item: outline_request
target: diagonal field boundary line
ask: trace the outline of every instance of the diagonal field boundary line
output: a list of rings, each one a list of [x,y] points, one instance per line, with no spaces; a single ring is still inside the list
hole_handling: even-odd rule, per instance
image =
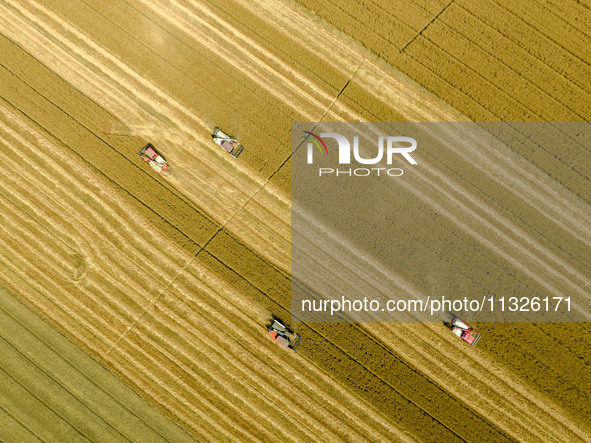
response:
[[[452,0],[422,29],[407,43],[405,45],[399,52],[401,54],[405,51],[407,47],[417,39],[430,25],[436,21],[439,17],[454,1],[455,0]]]

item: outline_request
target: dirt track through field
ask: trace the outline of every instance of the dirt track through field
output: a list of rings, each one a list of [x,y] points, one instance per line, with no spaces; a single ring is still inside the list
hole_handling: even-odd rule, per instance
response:
[[[532,326],[527,332],[543,342],[517,343],[509,332],[495,331],[501,345],[466,350],[442,325],[300,326],[309,344],[297,355],[282,353],[265,335],[262,326],[272,314],[285,316],[289,307],[288,278],[290,267],[289,122],[303,120],[386,120],[459,121],[465,118],[343,36],[317,23],[295,5],[274,2],[166,3],[156,1],[104,2],[99,7],[83,2],[1,1],[2,35],[1,141],[5,165],[16,174],[2,180],[2,229],[1,280],[16,294],[167,414],[202,439],[375,440],[448,438],[516,438],[524,440],[585,440],[590,431],[580,419],[587,414],[589,348],[567,351],[562,362],[544,359],[546,342],[557,341],[574,350],[565,334]],[[421,169],[403,184],[405,191],[446,217],[455,234],[477,240],[486,258],[519,271],[551,293],[589,294],[589,250],[574,245],[590,243],[589,229],[579,221],[590,212],[575,192],[556,183],[535,165],[516,159],[503,145],[492,151],[476,143],[451,143],[440,153],[424,154]],[[137,150],[149,139],[173,165],[169,175],[159,178],[137,161]],[[211,143],[210,130],[215,125],[232,129],[248,149],[237,162]],[[415,295],[424,296],[427,287],[403,271],[395,277],[401,286],[417,287]],[[514,353],[497,356],[513,346],[531,358],[518,369],[509,364]],[[541,364],[544,379],[526,380],[526,373]],[[546,379],[552,372],[561,376],[561,387]],[[454,166],[447,162],[460,153],[465,159]],[[589,329],[581,327],[579,337],[589,337]],[[400,374],[413,375],[414,386]],[[347,334],[361,339],[353,345]],[[231,251],[237,243],[245,252]]]

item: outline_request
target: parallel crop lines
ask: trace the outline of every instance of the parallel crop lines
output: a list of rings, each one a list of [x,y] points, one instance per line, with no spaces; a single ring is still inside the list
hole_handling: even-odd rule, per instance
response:
[[[558,435],[568,434],[574,439],[584,439],[586,431],[548,400],[542,399],[536,391],[526,386],[516,377],[484,353],[466,347],[438,325],[426,324],[369,324],[365,327],[375,337],[385,340],[386,345],[402,357],[405,362],[424,371],[457,397],[477,410],[485,417],[496,416],[494,423],[515,437],[520,436],[530,438],[539,431],[548,438],[556,439]],[[324,229],[317,237],[309,239],[311,243],[327,253],[332,260],[327,261],[327,256],[322,254],[322,262],[315,262],[311,267],[321,269],[324,265],[331,271],[318,273],[328,279],[331,272],[344,281],[352,275],[356,276],[356,287],[364,287],[368,292],[375,287],[383,294],[385,299],[398,297],[424,300],[425,296],[415,289],[412,283],[390,273],[342,238],[334,237],[330,229],[320,227],[320,223],[311,223],[318,229]],[[519,342],[510,338],[520,332],[518,327],[515,332],[508,331],[506,338],[491,337],[491,342],[496,340],[505,344],[506,340],[511,339],[515,347],[519,347]],[[577,385],[576,396],[583,398],[586,386],[584,381],[571,379],[570,383]],[[534,363],[536,367],[547,367],[551,360],[541,358]],[[473,394],[474,386],[487,392],[486,399]],[[518,358],[524,351],[511,350],[511,354]],[[398,382],[395,387],[402,392],[403,382]],[[583,365],[576,374],[584,374],[586,370]],[[383,287],[379,286],[385,277],[388,283]],[[349,287],[341,288],[341,293],[348,293]],[[539,353],[548,348],[540,346]],[[384,361],[384,359],[371,359],[371,361]],[[309,234],[314,230],[310,228],[305,234]],[[307,253],[314,250],[312,245]]]
[[[314,439],[329,432],[337,436],[351,433],[359,437],[377,432],[376,438],[393,432],[388,424],[379,424],[380,419],[369,419],[361,406],[355,406],[354,413],[348,404],[331,401],[332,393],[326,392],[326,401],[309,414],[309,392],[319,392],[320,386],[315,386],[295,400],[298,389],[288,384],[280,393],[276,391],[278,367],[285,372],[285,364],[270,341],[266,344],[271,350],[264,362],[258,362],[257,370],[249,373],[234,363],[246,350],[235,344],[236,336],[229,331],[209,336],[216,326],[232,323],[237,330],[246,329],[241,338],[252,348],[258,341],[248,337],[265,334],[257,321],[249,320],[244,326],[234,318],[224,318],[233,311],[228,307],[216,315],[218,320],[204,329],[200,355],[212,358],[214,349],[225,348],[227,357],[215,364],[209,359],[202,368],[194,366],[195,354],[189,349],[183,352],[188,329],[200,329],[207,319],[187,324],[175,332],[176,340],[170,341],[167,334],[150,339],[143,322],[149,319],[142,312],[155,296],[161,295],[168,282],[188,274],[182,270],[188,257],[168,245],[166,241],[148,230],[137,216],[125,211],[123,203],[113,196],[106,200],[96,197],[102,193],[100,182],[35,128],[21,122],[17,114],[5,105],[2,113],[11,124],[2,126],[3,143],[8,147],[7,166],[18,172],[19,182],[3,181],[3,195],[7,196],[2,213],[9,225],[4,224],[2,278],[47,317],[58,321],[61,329],[75,335],[95,357],[106,361],[123,376],[135,380],[138,371],[151,379],[141,390],[169,409],[198,435],[204,438],[224,435],[252,440],[279,434],[289,435],[294,424],[294,417],[305,417],[310,431],[301,430],[304,440]],[[73,244],[87,244],[93,259],[80,254],[84,262],[91,265],[79,283],[73,282],[69,248],[55,238],[66,238]],[[271,374],[256,390],[240,380],[255,380],[260,372]],[[210,374],[215,367],[229,369],[233,365],[236,378]],[[254,417],[258,417],[261,435],[247,430]],[[191,278],[183,285],[201,286],[198,282],[209,277],[201,271],[200,279]],[[201,417],[215,417],[219,425],[209,432],[209,425]],[[377,423],[360,434],[356,427],[368,420]],[[40,144],[48,152],[56,152],[55,158],[42,155],[37,151]],[[62,221],[64,214],[76,214],[69,227]],[[270,400],[260,400],[256,392],[269,392]],[[343,415],[357,424],[352,428],[341,421]],[[271,417],[277,418],[286,413],[284,424],[278,425]],[[45,205],[50,199],[59,205],[52,210]],[[23,215],[21,208],[26,208],[27,215],[35,214],[34,222]],[[342,409],[342,417],[329,412],[333,408]],[[196,289],[186,289],[184,297],[192,296]],[[142,346],[134,345],[130,338],[141,339]],[[267,411],[268,419],[260,422],[262,411]],[[239,409],[228,407],[237,402],[243,404]],[[80,326],[88,331],[80,337]],[[356,414],[363,414],[365,420],[358,419]],[[176,281],[172,288],[182,289]],[[218,300],[219,294],[213,293],[213,300]],[[206,309],[205,304],[192,309]],[[88,183],[77,179],[86,176]],[[201,388],[194,390],[199,379]],[[58,236],[46,235],[55,231]],[[169,392],[177,392],[171,399]]]
[[[2,181],[0,275],[12,290],[82,343],[86,349],[202,439],[266,440],[278,436],[304,441],[320,439],[400,439],[408,436],[301,357],[279,354],[270,341],[261,346],[260,309],[207,270],[205,254],[189,255],[146,225],[141,215],[129,209],[95,173],[68,155],[62,145],[41,131],[4,103],[0,143],[7,146],[6,166],[17,174]],[[2,5],[4,33],[134,131],[164,140],[176,132],[176,149],[165,155],[177,168],[168,176],[174,188],[240,236],[259,255],[285,272],[289,270],[289,198],[285,189],[238,162],[227,168],[227,159],[220,150],[211,155],[206,135],[195,135],[195,130],[211,129],[194,108],[139,72],[39,2],[6,2]],[[269,48],[269,41],[251,37],[218,9],[201,4],[168,3],[149,0],[125,3],[146,10],[179,34],[191,53],[211,58],[217,50],[226,63],[249,67],[251,75],[264,92],[267,105],[280,101],[282,108],[276,114],[287,121],[294,116],[308,119],[361,120],[368,115],[361,102],[351,106],[335,100],[334,86],[317,80]],[[586,275],[522,230],[522,226],[481,203],[480,196],[451,181],[435,158],[423,160],[424,169],[403,186],[486,246],[556,293],[559,286],[583,293],[590,285]],[[480,79],[475,84],[491,88],[493,67],[498,78],[523,87],[510,92],[498,89],[522,118],[536,119],[547,115],[584,117],[588,108],[585,100],[567,95],[547,109],[543,105],[558,92],[530,86],[502,60],[495,59],[483,41],[468,56],[457,48],[442,48],[432,40],[456,38],[465,26],[454,18],[468,6],[451,8],[409,45],[403,57],[413,57],[435,76],[477,103],[487,98],[457,84],[456,79],[468,70]],[[405,356],[415,366],[426,371],[486,417],[492,412],[503,431],[520,438],[555,438],[557,431],[576,439],[584,433],[553,407],[538,409],[529,399],[530,392],[497,367],[492,374],[485,359],[461,357],[482,369],[470,373],[487,381],[465,390],[456,379],[468,380],[450,365],[439,365],[429,352]],[[386,102],[396,96],[402,115],[449,119],[457,115],[418,93],[404,93],[407,79],[382,80],[391,74],[387,66],[347,47],[337,36],[311,32],[308,40],[296,31],[303,25],[314,27],[310,20],[273,1],[256,5],[241,1],[244,8],[271,10],[292,40],[307,46],[320,57],[337,61],[339,52],[352,63],[335,70],[363,88]],[[503,174],[487,174],[492,181],[530,193],[530,203],[570,235],[589,243],[589,231],[578,220],[589,209],[571,200],[560,204],[552,187],[532,173],[508,166]],[[416,21],[409,27],[400,22],[401,35],[379,32],[365,43],[403,45],[426,25],[432,14],[413,3]],[[452,358],[458,347],[440,327],[420,326],[430,341],[450,347],[438,354],[442,360]],[[410,328],[386,328],[382,330],[393,350],[414,338]],[[467,151],[482,172],[491,161],[507,166],[512,160],[500,153],[488,158],[475,149]],[[289,156],[286,146],[266,148],[277,165]],[[364,13],[333,4],[353,24]],[[588,95],[584,84],[569,76],[560,88],[576,85],[584,96]],[[390,22],[382,5],[372,4],[383,25]],[[497,395],[483,401],[470,399],[488,389]],[[511,423],[503,406],[512,405],[519,419]],[[483,71],[475,60],[489,57],[492,69]],[[521,102],[521,94],[539,93],[539,101]],[[490,235],[480,235],[462,221],[468,219]],[[425,48],[435,48],[440,55],[429,60],[424,57]],[[84,122],[95,132],[99,127],[89,114]],[[492,115],[505,116],[503,106],[498,101]],[[266,139],[284,144],[285,132]],[[577,56],[586,70],[586,53],[579,49]],[[566,379],[575,386],[583,387],[571,373]],[[509,246],[515,258],[502,251],[497,245]],[[533,416],[539,425],[538,431],[528,425]],[[222,100],[223,94],[198,87]],[[539,65],[548,77],[555,70]],[[237,67],[230,76],[240,80]],[[443,55],[447,62],[435,70]],[[138,37],[145,47],[150,38]],[[471,42],[467,35],[457,41]],[[569,369],[551,361],[560,370]],[[257,133],[265,127],[256,123]]]
[[[472,144],[465,146],[470,153],[477,155],[472,158],[481,171],[508,188],[513,190],[517,186],[521,192],[528,194],[528,203],[532,205],[532,197],[536,203],[536,209],[564,228],[571,235],[586,243],[589,241],[589,232],[580,223],[581,217],[587,217],[588,208],[564,198],[564,194],[556,193],[551,183],[542,181],[536,176],[537,170],[533,174],[524,169],[522,165],[514,166],[514,158],[503,155],[496,151],[491,151],[491,155],[496,156],[494,162],[503,161],[503,167],[499,168],[499,173],[506,175],[501,178],[490,172],[491,160],[482,155],[483,150],[475,149]],[[495,226],[505,229],[510,228],[502,236],[507,236],[511,231],[516,235],[511,239],[511,243],[521,243],[523,247],[535,246],[537,253],[550,258],[563,275],[563,283],[572,287],[575,292],[580,292],[581,288],[576,286],[576,281],[581,282],[585,287],[589,287],[589,283],[583,274],[555,255],[547,248],[537,244],[531,239],[523,241],[527,237],[508,221],[478,204],[475,199],[471,199],[471,203],[477,203],[476,210],[481,213],[491,217],[491,221],[496,219]],[[378,87],[372,87],[372,82],[367,82],[364,86],[374,94],[381,94],[392,97],[395,93],[394,88],[388,95],[388,89],[382,84]],[[456,202],[472,195],[464,190],[458,191]],[[441,179],[443,178],[435,168],[428,171]],[[440,183],[436,188],[441,192],[442,187]],[[362,82],[363,77],[359,76],[357,81]],[[396,106],[396,102],[392,100],[391,106]]]
[[[178,128],[176,132],[169,129],[164,131],[157,129],[162,122],[154,121],[155,129],[139,125],[138,130],[146,135],[162,139],[163,135],[175,134],[170,138],[175,144],[180,143],[180,151],[164,151],[169,161],[181,164],[190,160],[190,167],[173,170],[170,175],[171,182],[200,206],[221,218],[221,222],[227,220],[246,201],[246,197],[254,192],[254,186],[243,186],[252,180],[244,175],[244,171],[237,177],[234,172],[231,177],[226,179],[226,174],[220,174],[218,170],[225,170],[228,174],[226,154],[217,149],[212,149],[210,141],[203,140],[202,144],[207,144],[209,153],[213,151],[216,155],[203,159],[203,149],[195,150],[195,135],[186,131],[187,126],[178,119],[174,120]],[[117,68],[103,69],[104,60],[97,60],[94,64],[98,67],[90,71],[86,65],[87,61],[95,57],[92,44],[87,52],[81,52],[82,42],[78,41],[77,52],[82,55],[84,62],[74,61],[70,63],[79,66],[75,77],[71,77],[72,68],[63,68],[58,71],[104,107],[133,128],[135,121],[142,121],[144,125],[153,118],[137,114],[136,110],[137,106],[125,95],[119,98],[128,102],[123,107],[114,102],[104,101],[102,92],[94,85],[99,84],[113,95],[120,94],[120,89],[133,91],[134,101],[140,100],[141,107],[147,107],[147,100],[135,84],[136,76],[128,79],[129,72],[113,74]],[[61,38],[59,46],[49,42],[44,43],[52,49],[42,51],[37,49],[33,52],[43,60],[44,54],[64,52],[64,58],[72,57],[60,47],[73,47]],[[98,69],[109,73],[104,77],[111,81],[106,84],[104,78],[96,81],[80,84],[81,79],[97,76],[93,71]],[[172,119],[176,112],[167,104],[175,101],[166,97],[162,104],[163,113]],[[237,228],[245,235],[251,234],[252,230],[244,231],[245,224]],[[56,19],[60,30],[70,28],[62,22]],[[31,49],[36,48],[34,42],[26,42],[25,46]],[[239,188],[232,184],[238,182],[242,183]],[[226,212],[220,210],[220,205],[227,208]],[[267,236],[273,238],[273,231]],[[107,61],[112,58],[105,56]],[[153,88],[148,82],[147,87]],[[126,110],[123,114],[120,109]],[[49,58],[46,63],[50,64]]]

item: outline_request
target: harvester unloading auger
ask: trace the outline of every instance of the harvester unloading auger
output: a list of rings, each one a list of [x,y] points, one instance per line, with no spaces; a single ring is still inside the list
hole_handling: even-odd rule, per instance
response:
[[[275,320],[269,329],[269,333],[271,337],[275,339],[278,344],[291,350],[296,351],[299,347],[303,339],[300,335],[288,329],[287,327],[277,320]]]

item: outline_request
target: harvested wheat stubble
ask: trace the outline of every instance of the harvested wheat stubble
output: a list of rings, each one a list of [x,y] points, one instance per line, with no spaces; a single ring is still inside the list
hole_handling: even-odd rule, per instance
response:
[[[253,434],[245,430],[247,423],[251,422],[253,418],[245,418],[241,421],[224,418],[234,416],[237,411],[228,409],[231,403],[226,400],[213,402],[193,394],[189,395],[191,384],[195,382],[194,376],[187,378],[177,374],[173,387],[178,390],[177,394],[182,400],[183,407],[175,406],[176,402],[166,394],[169,390],[165,389],[164,394],[158,386],[163,383],[171,383],[170,378],[176,374],[175,369],[169,367],[169,364],[178,365],[179,361],[169,354],[162,360],[161,344],[155,343],[156,347],[150,347],[144,342],[140,349],[136,346],[129,348],[129,339],[137,336],[138,332],[153,334],[151,328],[146,330],[141,321],[146,321],[151,317],[131,312],[132,318],[122,319],[122,314],[126,311],[121,309],[121,298],[125,296],[130,303],[135,304],[145,298],[145,289],[149,288],[151,293],[158,294],[162,289],[164,283],[171,280],[182,269],[167,261],[166,256],[171,254],[174,261],[182,265],[182,257],[187,255],[180,250],[175,251],[169,250],[170,246],[162,248],[149,245],[160,237],[154,233],[146,235],[146,228],[141,226],[142,221],[141,217],[137,218],[132,211],[117,213],[119,211],[107,210],[107,205],[93,196],[104,182],[100,175],[88,175],[89,168],[76,157],[68,158],[71,154],[60,151],[56,159],[49,160],[38,154],[34,154],[32,147],[23,141],[20,145],[12,142],[16,151],[27,154],[20,157],[35,167],[22,168],[17,162],[14,169],[23,169],[21,182],[17,185],[11,185],[10,191],[13,195],[16,191],[22,196],[25,190],[35,186],[38,176],[43,176],[49,172],[53,175],[54,183],[61,184],[73,180],[67,171],[77,171],[72,177],[83,176],[90,180],[85,186],[92,186],[89,191],[85,191],[79,180],[74,180],[79,188],[77,193],[72,194],[68,191],[73,187],[57,186],[53,192],[57,193],[54,200],[59,201],[63,208],[65,214],[76,214],[76,221],[82,231],[72,233],[75,242],[79,242],[82,237],[93,244],[108,244],[114,240],[107,240],[101,231],[95,231],[87,220],[93,220],[93,224],[103,230],[110,225],[114,227],[118,224],[117,218],[123,217],[129,228],[125,236],[121,235],[122,227],[118,227],[110,233],[116,242],[119,237],[122,242],[117,249],[126,250],[126,254],[136,262],[161,271],[154,274],[140,273],[135,279],[139,286],[129,285],[124,288],[126,292],[112,291],[130,278],[127,274],[128,257],[115,253],[110,254],[108,249],[94,251],[93,268],[79,284],[73,285],[67,283],[67,274],[60,270],[61,263],[50,264],[45,261],[47,258],[45,254],[37,256],[36,263],[22,264],[22,268],[37,280],[45,282],[45,288],[36,287],[44,296],[35,295],[35,286],[28,288],[29,294],[23,294],[25,298],[34,304],[39,310],[52,319],[60,319],[59,310],[71,306],[79,305],[83,310],[79,313],[70,311],[71,318],[58,325],[65,332],[81,338],[80,331],[82,316],[89,313],[88,303],[94,298],[101,297],[106,307],[113,306],[102,315],[103,329],[102,334],[109,347],[106,353],[97,348],[97,343],[93,343],[93,333],[82,335],[86,338],[80,343],[98,359],[123,377],[131,382],[149,398],[170,411],[169,413],[182,422],[198,436],[205,438],[216,438],[226,435],[240,436],[254,439],[277,434],[277,432],[266,433],[263,428]],[[367,422],[369,413],[364,412],[367,407],[355,400],[358,409],[365,419],[360,420],[347,411],[347,406],[352,400],[348,400],[342,405],[344,416],[349,416],[352,421],[353,425],[342,426],[337,424],[332,425],[333,430],[338,430],[335,436],[355,435],[360,436],[374,434],[379,439],[399,432],[381,418],[376,418],[377,422],[372,428],[362,431],[355,430],[362,422]],[[34,198],[29,196],[18,205],[25,203],[31,210],[38,211],[40,216],[39,221],[41,225],[53,230],[58,229],[60,217],[56,217],[56,222],[48,222],[47,212],[49,209],[44,206],[42,198]],[[260,319],[250,321],[250,336],[255,337],[250,339],[251,343],[256,345],[263,344],[271,350],[268,357],[278,358],[277,350],[274,344],[266,338],[263,330],[260,325]],[[222,427],[218,426],[213,427],[206,421],[186,412],[187,408],[193,411],[201,404],[198,410],[221,413],[218,417],[226,424]],[[249,385],[234,385],[231,390],[220,390],[220,385],[212,384],[207,388],[212,394],[223,395],[223,391],[232,396],[242,389],[250,397],[256,398],[249,389]],[[29,232],[23,231],[17,240],[20,245],[35,243],[35,225],[25,226]],[[19,122],[19,126],[26,128],[24,133],[34,134],[37,141],[46,136],[33,125]],[[111,191],[111,195],[110,202],[115,208],[119,207],[126,208],[125,199],[120,197]],[[45,242],[43,248],[48,248],[46,253],[60,253],[62,247],[59,243]],[[230,354],[244,351],[236,346],[235,340],[230,336],[224,341],[233,347],[225,350]],[[189,365],[193,365],[194,353],[189,350],[181,351],[182,359]],[[14,287],[21,287],[25,282],[14,277],[8,278],[7,274],[3,272],[3,278],[9,280]],[[309,407],[309,400],[303,400],[313,394],[314,390],[310,390],[298,403],[304,407]],[[202,330],[204,337],[213,332],[214,344],[217,333],[214,327]],[[62,287],[60,300],[53,298],[52,293],[58,285]],[[41,275],[32,271],[35,267],[44,270],[48,276],[45,280],[41,280]],[[310,435],[315,439],[325,432],[317,426]],[[182,342],[173,346],[181,349],[186,345],[180,334],[172,338]],[[4,244],[6,253],[12,254],[12,261],[16,261],[16,251]],[[143,376],[139,374],[148,374],[151,378],[152,382],[148,384],[140,384]],[[78,201],[77,195],[83,195],[85,192],[90,193],[88,202]],[[50,139],[42,142],[48,147],[56,150],[55,141]],[[89,328],[98,321],[91,315],[86,321]],[[116,274],[121,280],[120,284],[108,277],[112,274]],[[328,415],[321,420],[315,419],[309,422],[323,423],[328,422]],[[225,324],[232,323],[232,319],[222,319],[217,323]],[[249,413],[257,415],[259,408],[251,408]],[[165,335],[159,338],[159,342],[171,340]],[[271,387],[276,382],[273,377],[269,382]],[[122,360],[115,357],[121,354],[126,357]],[[174,287],[180,287],[181,281],[177,281]],[[19,116],[18,112],[11,111],[13,116]],[[285,430],[278,430],[284,435],[288,435]],[[290,405],[289,411],[293,410],[295,403]],[[61,262],[68,257],[62,254]],[[145,368],[138,372],[138,367],[143,367],[147,364]],[[332,403],[328,409],[334,408],[336,404]],[[228,312],[232,311],[224,309],[224,316]],[[258,355],[257,351],[250,351],[254,355]],[[164,331],[167,326],[159,325]],[[18,162],[18,155],[12,161]],[[199,278],[203,281],[207,276],[202,276]],[[306,416],[304,412],[295,415]],[[274,408],[272,403],[266,408]],[[235,326],[240,330],[240,323]],[[88,207],[83,210],[85,202]],[[51,244],[56,251],[52,252]],[[268,421],[270,428],[275,429]],[[80,209],[72,211],[72,207]],[[170,271],[162,273],[162,269]],[[128,324],[132,319],[134,324]],[[298,435],[293,433],[294,439]],[[33,257],[32,251],[28,254]],[[204,383],[213,383],[208,380]],[[99,333],[95,328],[94,333]],[[17,274],[22,275],[20,270]],[[277,364],[274,369],[281,365]],[[9,134],[11,129],[7,128]],[[218,296],[212,299],[217,300]]]
[[[7,160],[19,176],[4,180],[2,281],[94,356],[201,439],[259,439],[277,435],[302,441],[324,438],[385,440],[455,438],[534,438],[525,425],[529,416],[545,421],[537,437],[553,439],[566,427],[574,441],[584,433],[567,421],[587,411],[573,411],[573,402],[585,400],[586,376],[577,381],[564,371],[580,369],[590,350],[576,346],[564,330],[522,328],[521,334],[538,338],[545,346],[523,340],[516,345],[530,356],[518,370],[511,367],[511,337],[494,328],[492,347],[483,340],[479,352],[505,366],[495,374],[501,385],[527,393],[522,384],[556,338],[569,351],[562,362],[546,359],[536,380],[548,394],[548,410],[520,409],[521,419],[508,424],[500,411],[491,419],[485,404],[471,402],[449,373],[442,375],[434,360],[413,358],[400,340],[409,331],[386,328],[382,337],[350,326],[297,326],[306,339],[299,355],[284,354],[265,336],[263,311],[286,317],[289,302],[289,125],[292,120],[400,120],[409,119],[448,120],[457,115],[387,66],[291,4],[276,2],[164,2],[148,0],[89,5],[83,2],[7,1],[2,4],[2,68],[3,125],[12,128],[24,125],[38,134],[21,141],[7,130],[3,135],[11,147]],[[491,83],[478,68],[477,57],[488,56],[481,38],[470,52],[470,70],[458,62],[467,30],[455,16],[476,9],[481,21],[494,24],[495,18],[481,15],[471,2],[451,6],[416,1],[403,11],[375,2],[369,5],[382,24],[391,23],[392,15],[413,13],[398,19],[400,33],[383,26],[369,34],[365,9],[334,2],[330,4],[348,24],[345,31],[391,63],[410,74],[468,115],[489,117],[566,115],[563,101],[548,106],[548,93],[529,103],[526,97],[515,97],[515,91],[532,91],[531,86],[491,96],[474,94],[432,66],[444,62],[460,76],[470,72],[470,87]],[[525,189],[540,188],[525,207],[506,188],[524,189],[523,168],[501,177],[480,178],[481,169],[450,168],[451,150],[422,159],[429,168],[409,182],[410,189],[429,189],[418,196],[425,204],[443,197],[473,217],[485,215],[486,225],[502,244],[525,234],[536,241],[521,244],[522,270],[527,271],[542,257],[552,270],[542,280],[571,288],[583,282],[568,257],[572,250],[583,264],[586,250],[574,244],[587,234],[572,223],[579,206],[560,207],[545,182],[532,180]],[[137,150],[147,138],[156,140],[174,164],[171,181],[158,177],[137,161]],[[208,140],[212,127],[219,124],[235,131],[248,150],[234,163]],[[458,351],[470,363],[470,355],[442,326],[422,326],[429,345],[446,358]],[[549,39],[519,32],[524,23],[513,19],[514,27],[492,27],[531,53],[535,43]],[[575,75],[586,72],[584,48],[578,48],[564,78],[585,88]],[[518,400],[498,386],[483,384],[481,393],[498,406]],[[213,372],[216,364],[230,364],[242,360],[249,369],[225,380]],[[265,373],[285,364],[294,379],[279,387]],[[267,408],[280,404],[285,421],[297,432],[271,422]],[[46,163],[33,146],[58,149],[60,160]],[[570,392],[561,398],[548,375],[558,372]],[[540,48],[547,76],[559,65],[548,57],[548,44]],[[104,121],[117,123],[132,136],[104,133]],[[445,406],[451,404],[470,415],[471,429]],[[457,43],[445,52],[428,40],[436,36]],[[212,319],[237,326],[238,333],[217,332]],[[456,236],[468,236],[452,216],[445,225]],[[568,169],[577,157],[558,170],[557,180],[572,183]],[[500,67],[496,74],[519,87],[522,80]],[[568,100],[575,115],[583,115],[585,100]],[[37,187],[58,204],[56,209],[34,192]],[[480,158],[478,149],[470,152],[480,165],[501,160]],[[568,413],[557,410],[552,420],[544,415],[557,403]],[[260,418],[261,428],[249,432],[246,425]],[[551,170],[557,164],[550,158],[537,166]],[[547,224],[535,212],[547,204]],[[587,334],[587,328],[569,325],[565,330]],[[554,50],[563,60],[569,50],[558,45]],[[408,375],[401,383],[387,369]],[[508,19],[516,15],[491,2]],[[321,379],[331,390],[322,392],[315,382]],[[428,58],[424,48],[437,50],[438,57]],[[551,91],[563,91],[566,83],[559,81]],[[488,371],[480,376],[486,381],[495,379]],[[516,106],[502,107],[507,96]],[[210,239],[206,252],[194,255]],[[553,36],[564,46],[570,39]],[[297,410],[284,412],[291,401]],[[214,282],[215,290],[198,282]],[[448,186],[432,186],[448,179]],[[209,414],[224,424],[216,426]]]

